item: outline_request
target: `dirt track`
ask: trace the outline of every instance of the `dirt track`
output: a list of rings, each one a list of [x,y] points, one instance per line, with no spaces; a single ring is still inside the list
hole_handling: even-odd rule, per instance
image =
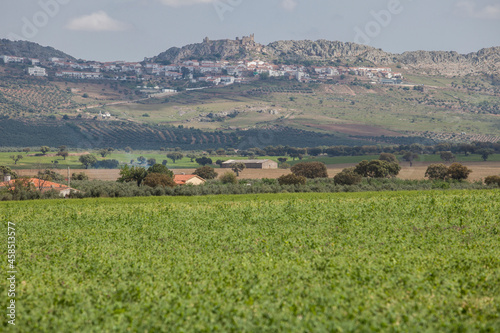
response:
[[[500,175],[500,162],[469,162],[464,164],[474,171],[470,176],[469,180],[475,181],[491,175]],[[432,162],[415,162],[411,168],[408,163],[401,163],[402,169],[398,177],[402,179],[424,179],[426,168]],[[285,174],[289,174],[291,170],[276,169],[268,170],[246,169],[240,174],[240,178],[252,179],[269,178],[277,178]],[[85,172],[91,179],[110,180],[115,181],[119,176],[119,170],[87,170],[73,169],[71,173]],[[328,171],[330,178],[347,167],[354,166],[354,164],[340,164],[328,166]],[[38,170],[15,170],[21,176],[32,176],[36,174]],[[191,174],[195,169],[173,169],[174,174],[182,174],[180,173]],[[67,170],[55,170],[64,176],[67,176]],[[220,174],[225,171],[218,169],[216,171]]]

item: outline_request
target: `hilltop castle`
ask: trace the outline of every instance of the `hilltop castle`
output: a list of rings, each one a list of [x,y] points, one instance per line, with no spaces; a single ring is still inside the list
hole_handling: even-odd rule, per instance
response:
[[[228,40],[230,39],[222,40],[228,42],[235,43],[242,46],[250,46],[255,44],[254,34],[249,35],[251,36],[243,36],[242,38],[238,37],[235,38],[235,40]],[[207,44],[211,42],[211,40],[207,37],[202,41]]]

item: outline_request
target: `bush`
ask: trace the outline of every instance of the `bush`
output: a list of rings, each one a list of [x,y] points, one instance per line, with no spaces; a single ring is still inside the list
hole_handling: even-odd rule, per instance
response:
[[[354,172],[354,168],[346,168],[341,172],[334,176],[334,181],[336,185],[355,185],[360,184],[362,180],[362,176]]]
[[[469,175],[472,171],[465,166],[459,163],[453,163],[448,169],[448,174],[451,179],[458,180],[463,180],[467,179]]]
[[[307,180],[306,177],[302,176],[298,176],[294,174],[290,174],[286,175],[283,175],[277,179],[280,185],[305,185]]]
[[[292,173],[297,176],[301,176],[312,179],[317,178],[328,178],[327,168],[325,164],[321,162],[302,162],[295,165],[291,168]]]
[[[424,176],[432,180],[444,180],[448,177],[448,173],[449,171],[447,166],[441,163],[437,164],[433,164],[429,165]]]
[[[173,187],[177,186],[173,179],[166,174],[158,173],[151,173],[146,176],[146,177],[143,182],[144,184],[145,185],[153,188],[161,186],[162,187]]]
[[[235,184],[237,183],[237,179],[235,174],[231,172],[225,172],[220,178],[221,182],[224,184]]]
[[[500,176],[499,176],[493,175],[495,176],[489,176],[484,179],[486,185],[495,185],[500,186]]]
[[[89,180],[89,177],[83,172],[79,172],[81,173],[73,173],[71,177],[71,180],[75,181],[79,180],[82,181]]]
[[[202,166],[204,167],[197,168],[193,174],[198,176],[207,180],[217,178],[218,174],[215,170],[214,168],[207,166]]]
[[[291,168],[290,164],[289,164],[285,162],[283,164],[282,162],[279,166],[280,169],[287,169]]]

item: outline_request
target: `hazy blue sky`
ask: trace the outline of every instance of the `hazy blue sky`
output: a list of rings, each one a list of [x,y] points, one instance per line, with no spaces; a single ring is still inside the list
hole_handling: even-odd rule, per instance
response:
[[[454,50],[465,54],[485,47],[500,46],[500,0],[254,0],[2,0],[0,15],[0,38],[23,39],[54,47],[79,58],[97,60],[141,60],[146,56],[153,56],[171,47],[200,42],[206,35],[212,39],[233,38],[254,33],[257,42],[265,44],[276,40],[299,39],[324,39],[348,42],[360,42],[395,53],[414,50]]]

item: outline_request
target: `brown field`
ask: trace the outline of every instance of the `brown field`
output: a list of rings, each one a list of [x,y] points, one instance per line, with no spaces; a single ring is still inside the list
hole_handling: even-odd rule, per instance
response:
[[[483,179],[487,176],[500,174],[500,162],[468,162],[463,164],[469,167],[473,171],[469,178],[470,182]],[[425,172],[430,162],[414,162],[411,168],[408,163],[401,163],[402,169],[398,177],[402,179],[424,179]],[[241,173],[239,178],[245,179],[277,178],[282,175],[289,174],[291,170],[277,169],[266,170],[252,169],[246,169]],[[70,173],[77,173],[84,172],[88,175],[90,179],[97,179],[101,180],[114,181],[119,178],[119,170],[95,170],[73,169]],[[344,168],[354,166],[354,164],[339,164],[328,166],[328,175],[332,177],[343,170]],[[21,176],[34,176],[39,170],[15,170]],[[191,174],[195,169],[173,169],[174,174]],[[66,177],[68,172],[65,170],[54,170]],[[220,176],[225,170],[217,169]]]

